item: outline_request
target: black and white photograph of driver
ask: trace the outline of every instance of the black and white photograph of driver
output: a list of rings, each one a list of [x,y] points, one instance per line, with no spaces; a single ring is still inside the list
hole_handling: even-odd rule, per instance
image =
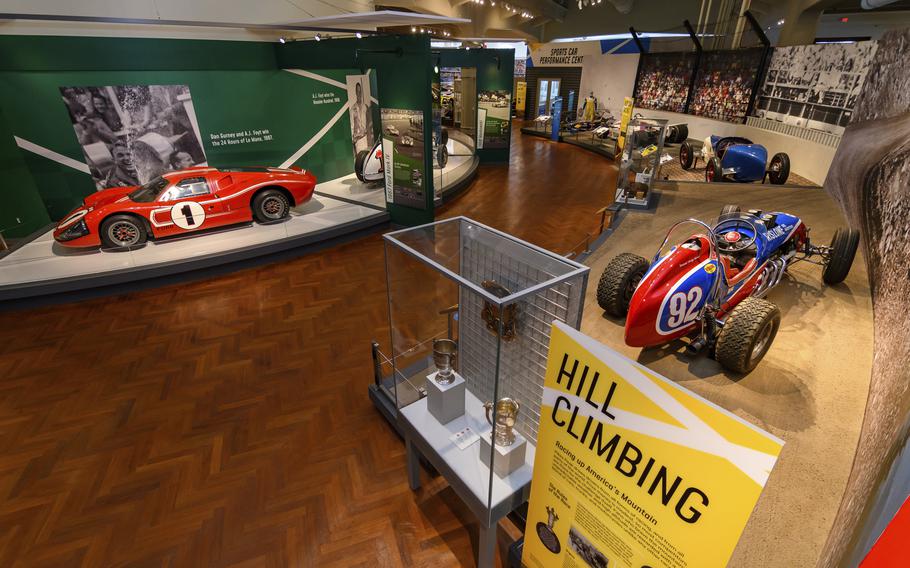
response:
[[[355,156],[361,151],[367,151],[371,149],[375,141],[372,120],[370,84],[368,75],[350,75],[346,76],[350,118],[351,122],[353,150]]]
[[[200,139],[192,100],[188,85],[121,85],[96,87],[61,87],[60,92],[69,114],[77,138],[97,188],[139,185],[169,171],[206,164],[206,157]]]

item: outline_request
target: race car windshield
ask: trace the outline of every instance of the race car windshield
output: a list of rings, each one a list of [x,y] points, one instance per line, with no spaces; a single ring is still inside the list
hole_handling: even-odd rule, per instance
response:
[[[144,184],[128,195],[129,199],[135,202],[153,202],[163,190],[168,186],[169,182],[164,178],[159,176]]]

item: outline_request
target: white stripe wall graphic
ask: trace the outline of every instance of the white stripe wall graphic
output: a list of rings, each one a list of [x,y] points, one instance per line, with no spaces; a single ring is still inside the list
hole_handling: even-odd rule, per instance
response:
[[[87,174],[91,173],[88,165],[84,163],[24,139],[14,135],[14,140],[19,148],[41,156],[60,164]]]

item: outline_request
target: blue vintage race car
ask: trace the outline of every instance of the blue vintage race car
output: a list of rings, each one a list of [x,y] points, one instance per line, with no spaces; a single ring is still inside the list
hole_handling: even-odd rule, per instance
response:
[[[777,153],[768,162],[768,153],[766,147],[741,137],[729,137],[711,136],[705,140],[702,150],[696,151],[689,142],[684,142],[680,148],[679,159],[683,170],[690,170],[700,157],[705,163],[705,181],[710,182],[730,181],[737,182],[745,182],[764,181],[766,174],[771,184],[784,184],[789,176],[790,168],[790,161],[787,153]]]

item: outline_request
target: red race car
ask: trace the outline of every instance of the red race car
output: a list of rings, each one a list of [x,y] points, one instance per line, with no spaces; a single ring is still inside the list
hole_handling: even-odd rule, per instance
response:
[[[150,238],[154,239],[255,220],[261,223],[275,222],[288,217],[291,208],[308,202],[312,197],[316,183],[315,175],[298,168],[287,169],[264,167],[226,168],[197,167],[166,173],[140,186],[118,187],[102,190],[86,197],[82,206],[71,212],[54,229],[54,240],[67,247],[82,247],[125,248],[140,245]]]

